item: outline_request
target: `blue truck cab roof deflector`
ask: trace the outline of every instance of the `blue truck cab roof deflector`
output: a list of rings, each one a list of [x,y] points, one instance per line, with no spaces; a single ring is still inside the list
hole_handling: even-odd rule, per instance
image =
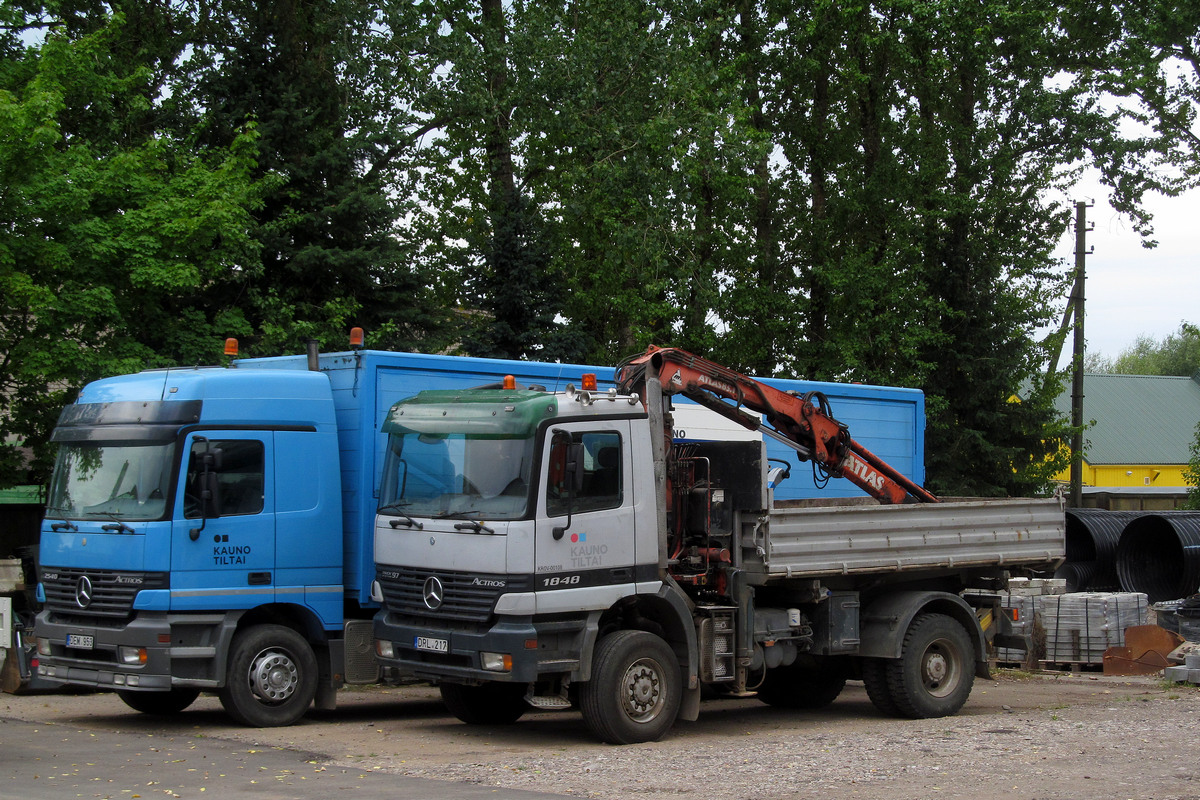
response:
[[[52,442],[113,441],[165,442],[174,440],[181,426],[200,422],[203,403],[200,399],[173,402],[163,401],[121,401],[98,403],[73,404],[64,408],[51,438]]]

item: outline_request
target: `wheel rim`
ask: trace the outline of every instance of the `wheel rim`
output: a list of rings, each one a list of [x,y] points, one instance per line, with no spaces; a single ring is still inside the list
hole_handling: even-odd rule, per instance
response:
[[[953,693],[961,679],[961,661],[957,656],[957,652],[952,642],[944,638],[939,638],[930,643],[924,652],[921,664],[921,677],[926,691],[932,696],[942,698]]]
[[[284,702],[295,694],[300,680],[299,668],[288,653],[273,649],[262,650],[252,661],[249,672],[249,681],[253,694],[265,703],[276,704]]]
[[[661,665],[653,659],[643,658],[632,663],[626,671],[622,683],[622,708],[629,719],[639,723],[651,722],[660,714],[666,702]]]

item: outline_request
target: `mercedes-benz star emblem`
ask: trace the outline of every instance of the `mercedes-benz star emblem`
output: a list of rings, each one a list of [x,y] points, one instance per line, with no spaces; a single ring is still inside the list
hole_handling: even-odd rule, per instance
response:
[[[85,575],[79,578],[76,585],[75,598],[77,605],[81,608],[87,608],[93,600],[93,587],[89,578]]]
[[[431,576],[424,581],[423,588],[423,596],[424,604],[431,610],[436,610],[441,606],[444,600],[445,594],[444,588],[441,582],[437,577]]]

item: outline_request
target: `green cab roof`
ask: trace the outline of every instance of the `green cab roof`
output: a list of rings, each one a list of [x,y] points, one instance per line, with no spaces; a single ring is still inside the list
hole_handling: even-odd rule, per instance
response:
[[[543,420],[556,416],[558,409],[556,396],[548,393],[530,390],[479,390],[427,390],[393,405],[384,421],[383,432],[391,434],[413,433],[439,436],[459,434],[480,438],[524,438],[532,434]]]

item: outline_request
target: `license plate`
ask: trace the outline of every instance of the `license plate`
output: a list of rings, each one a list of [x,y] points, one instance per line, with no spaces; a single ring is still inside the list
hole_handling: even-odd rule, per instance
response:
[[[444,653],[448,652],[448,640],[444,639],[421,636],[414,637],[414,646],[419,650]]]
[[[66,638],[66,646],[70,648],[90,650],[94,648],[94,637],[90,635],[68,634]]]

